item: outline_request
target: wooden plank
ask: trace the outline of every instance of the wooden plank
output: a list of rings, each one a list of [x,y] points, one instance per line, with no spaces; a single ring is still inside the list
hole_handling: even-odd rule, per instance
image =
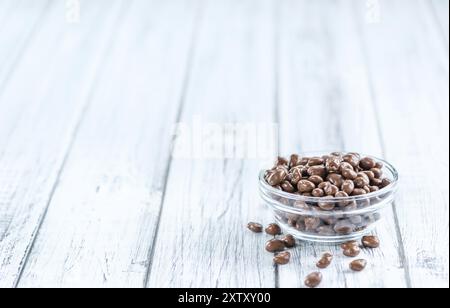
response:
[[[3,25],[7,23],[6,22],[7,19],[12,13],[16,7],[14,6],[21,2],[20,1],[6,0],[2,1],[0,1],[0,24],[1,28],[0,29],[3,29]]]
[[[280,77],[279,102],[281,151],[285,156],[293,153],[313,151],[353,151],[375,155],[381,157],[383,152],[376,120],[377,114],[373,104],[369,77],[351,3],[347,1],[301,1],[287,0],[281,2],[280,51]],[[359,256],[368,259],[369,265],[365,272],[355,273],[349,270],[350,258],[344,257],[340,248],[334,245],[316,245],[303,243],[293,250],[293,259],[291,264],[279,268],[279,287],[304,287],[303,281],[306,275],[317,270],[315,264],[323,252],[330,251],[335,255],[332,265],[327,269],[322,271],[324,278],[321,287],[406,287],[405,274],[399,252],[399,246],[392,211],[387,211],[385,220],[377,228],[377,233],[382,242],[381,248],[371,251],[366,250]]]
[[[0,91],[11,74],[13,69],[20,59],[23,53],[34,34],[38,30],[40,23],[44,20],[44,16],[48,8],[48,0],[26,1],[12,1],[6,0],[0,2],[0,64]]]
[[[170,155],[171,130],[179,112],[179,104],[183,89],[197,9],[197,1],[156,1],[138,0],[131,4],[111,47],[111,51],[91,99],[91,104],[77,134],[70,154],[51,202],[46,216],[20,281],[20,287],[52,286],[58,287],[142,287],[147,274],[149,249],[152,245],[161,203],[167,165]]]
[[[246,231],[246,222],[251,221],[270,222],[268,212],[259,200],[257,193],[257,176],[261,161],[238,155],[225,155],[219,140],[218,152],[196,156],[179,155],[174,159],[170,169],[168,185],[156,241],[148,285],[154,287],[274,287],[274,270],[272,266],[272,256],[263,250],[267,236]],[[274,96],[274,17],[273,12],[275,1],[257,1],[245,0],[219,1],[205,1],[204,11],[182,118],[186,131],[200,129],[193,146],[200,140],[205,147],[218,140],[222,133],[228,138],[233,136],[234,126],[231,131],[221,126],[230,123],[246,124],[269,123],[273,122]],[[227,144],[235,149],[239,147],[237,142]],[[267,137],[262,130],[260,137]],[[223,133],[222,128],[228,131]]]
[[[64,2],[53,2],[41,26],[16,65],[9,81],[0,94],[0,105],[2,109],[0,117],[0,287],[10,287],[16,284],[33,241],[46,210],[50,197],[65,159],[74,132],[83,113],[90,90],[111,36],[114,32],[114,25],[120,10],[120,2],[96,1],[96,3],[85,7],[83,14],[83,21],[78,25],[67,24],[64,18]],[[97,19],[100,13],[104,14],[102,20]],[[11,22],[10,27],[18,26],[16,22]]]
[[[401,176],[401,184],[396,209],[397,217],[404,247],[409,276],[413,287],[449,287],[449,265],[448,261],[449,241],[449,212],[448,208],[449,188],[448,160],[449,154],[449,68],[448,49],[443,45],[439,30],[430,20],[430,15],[423,10],[421,1],[383,1],[384,10],[382,23],[375,25],[367,25],[361,22],[375,95],[386,152],[387,158],[395,163]]]
[[[431,0],[430,4],[432,12],[434,15],[433,17],[438,24],[439,24],[439,28],[446,41],[448,48],[449,38],[449,1],[447,0]]]

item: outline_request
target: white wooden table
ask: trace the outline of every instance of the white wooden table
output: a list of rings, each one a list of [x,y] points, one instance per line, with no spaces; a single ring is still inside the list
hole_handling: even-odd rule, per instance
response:
[[[279,143],[281,153],[329,149],[346,149],[383,156],[398,167],[402,182],[396,204],[377,232],[382,241],[382,248],[362,253],[370,262],[365,272],[354,274],[347,269],[349,259],[339,258],[324,273],[323,287],[449,287],[449,2],[445,0],[163,0],[0,0],[0,287],[302,287],[304,276],[313,270],[317,256],[327,249],[339,255],[339,248],[302,243],[294,250],[291,264],[276,268],[263,248],[266,237],[245,231],[247,221],[271,222],[270,214],[257,197],[257,173],[266,161],[255,159],[200,159],[172,158],[174,123],[183,122],[193,126],[198,119],[210,123],[279,123]]]

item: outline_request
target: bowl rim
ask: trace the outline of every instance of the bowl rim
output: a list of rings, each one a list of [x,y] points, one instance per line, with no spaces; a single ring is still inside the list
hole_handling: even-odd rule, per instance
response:
[[[328,199],[328,201],[339,202],[346,202],[367,200],[368,199],[395,192],[397,189],[399,181],[399,175],[397,169],[391,164],[385,160],[369,155],[361,154],[362,157],[369,157],[374,159],[383,163],[384,167],[391,173],[393,178],[391,184],[377,191],[362,195],[345,197],[334,197],[334,199]],[[287,199],[291,201],[299,201],[315,203],[322,202],[326,202],[323,197],[303,196],[282,191],[273,187],[266,182],[265,177],[267,170],[262,170],[259,175],[259,183],[260,189],[273,195]],[[272,198],[277,203],[277,207],[292,213],[302,213],[309,212],[304,210],[285,205]],[[378,207],[375,205],[366,208],[346,211],[344,210],[346,214],[356,212],[376,210]],[[336,209],[331,211],[324,211],[320,213],[321,215],[329,213],[329,214],[336,213]],[[329,152],[311,152],[317,155],[324,155],[329,154]],[[303,155],[308,156],[312,153],[306,152],[297,154],[301,156]],[[344,153],[351,153],[349,152],[341,152]]]

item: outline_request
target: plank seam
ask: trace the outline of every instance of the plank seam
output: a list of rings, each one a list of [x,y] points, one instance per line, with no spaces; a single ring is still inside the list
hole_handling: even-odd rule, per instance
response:
[[[84,118],[89,108],[96,87],[99,81],[99,76],[105,64],[108,57],[105,55],[111,52],[114,41],[115,34],[123,17],[127,11],[127,7],[125,7],[125,2],[121,2],[114,25],[106,44],[105,43],[104,52],[105,56],[102,58],[101,62],[96,71],[93,83],[88,92],[88,96],[84,105],[81,109],[80,113],[73,129],[69,143],[64,153],[62,162],[58,170],[56,177],[49,195],[49,198],[42,214],[38,221],[37,227],[32,234],[31,241],[27,247],[23,258],[19,266],[19,272],[12,288],[17,288],[19,285],[25,268],[35,244],[41,228],[44,222],[60,180],[62,174],[68,160]]]
[[[380,111],[377,104],[377,100],[373,83],[373,77],[372,73],[368,54],[367,49],[362,31],[362,26],[358,22],[357,13],[357,9],[354,5],[354,18],[358,35],[362,49],[363,58],[365,66],[367,72],[368,84],[370,96],[370,100],[374,111],[374,115],[381,148],[382,156],[386,159],[386,148],[383,133],[381,129]],[[392,212],[394,217],[396,236],[399,248],[398,253],[405,276],[406,284],[408,288],[412,287],[410,274],[409,269],[409,263],[405,251],[403,238],[401,232],[399,225],[398,215],[395,202],[392,205]]]
[[[179,100],[178,110],[175,119],[176,123],[180,122],[182,115],[184,111],[184,107],[190,82],[190,76],[194,61],[195,50],[199,29],[203,14],[202,13],[203,1],[199,1],[197,5],[196,12],[194,18],[194,23],[190,41],[191,41],[188,52],[185,72]],[[148,252],[147,259],[147,270],[145,275],[143,284],[144,288],[148,287],[153,265],[153,259],[155,252],[155,244],[159,235],[159,230],[166,197],[169,176],[173,160],[173,153],[175,140],[176,136],[173,136],[170,145],[168,161],[164,172],[162,194],[160,205],[156,221],[156,225],[153,237],[153,242]]]

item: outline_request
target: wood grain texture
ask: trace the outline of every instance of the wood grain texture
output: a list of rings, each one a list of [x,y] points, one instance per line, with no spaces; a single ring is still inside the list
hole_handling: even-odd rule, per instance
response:
[[[354,151],[383,157],[383,151],[378,129],[376,111],[373,103],[369,76],[352,8],[343,1],[299,1],[287,0],[281,2],[280,50],[279,111],[281,153],[285,155],[308,151]],[[376,231],[382,242],[382,248],[371,251],[366,249],[360,256],[369,259],[369,267],[363,273],[354,273],[349,268],[350,258],[344,257],[339,247],[326,245],[300,244],[293,252],[293,262],[286,266],[280,267],[279,283],[280,287],[304,287],[303,280],[310,272],[318,270],[315,265],[323,252],[330,251],[335,255],[332,265],[327,269],[322,271],[324,278],[321,287],[406,287],[405,274],[399,254],[399,247],[392,210],[388,209],[385,214],[386,218]]]
[[[48,9],[48,0],[26,1],[21,0],[17,1],[3,0],[0,3],[0,55],[0,91],[11,76],[17,64],[37,30],[43,22]]]
[[[219,157],[215,159],[174,159],[170,169],[168,185],[155,246],[148,287],[275,287],[272,256],[264,251],[265,235],[252,233],[245,228],[248,221],[269,222],[268,213],[259,200],[257,194],[257,176],[260,164],[256,159],[230,159]],[[206,124],[247,123],[269,123],[273,122],[274,96],[274,38],[273,1],[258,1],[258,6],[252,1],[247,0],[217,1],[205,1],[192,70],[189,79],[189,85],[185,100],[181,121],[191,126],[201,120]],[[214,137],[205,132],[202,136],[203,144],[210,144]]]
[[[376,25],[368,25],[361,23],[376,101],[380,115],[379,120],[386,150],[386,157],[397,166],[401,177],[401,184],[396,208],[398,224],[405,250],[405,262],[412,287],[448,287],[449,265],[448,261],[449,241],[448,183],[449,131],[449,96],[448,79],[449,73],[448,50],[442,42],[443,38],[435,28],[436,24],[430,21],[430,15],[422,14],[421,4],[416,1],[384,1],[383,22]],[[411,9],[404,10],[405,5]]]
[[[0,287],[302,287],[305,276],[316,269],[315,262],[325,250],[336,254],[332,265],[324,271],[323,287],[449,287],[449,212],[449,105],[448,0],[132,0],[81,0],[80,22],[68,23],[66,1],[44,0],[0,0]],[[272,163],[251,152],[243,160],[241,150],[252,150],[262,143],[267,157],[271,142],[278,142],[282,153],[339,149],[369,153],[389,159],[399,170],[401,179],[398,200],[375,231],[382,241],[381,249],[366,250],[360,255],[369,261],[368,269],[358,274],[348,271],[349,258],[343,257],[337,246],[302,243],[294,249],[291,264],[276,268],[264,247],[268,236],[245,230],[249,221],[272,223],[273,217],[258,198],[257,172]],[[173,157],[172,143],[183,146],[183,133],[191,133],[189,145],[201,147],[199,152]],[[236,130],[248,124],[256,126],[256,137],[243,136]],[[279,122],[279,139],[274,141],[268,128]],[[178,137],[172,135],[179,120]]]
[[[447,0],[431,0],[430,7],[432,11],[433,17],[438,24],[438,27],[446,40],[448,47],[449,39],[449,1]]]
[[[105,12],[112,13],[99,22],[96,18],[104,8],[105,2],[101,1],[85,9],[85,25],[81,27],[67,24],[64,19],[64,4],[55,1],[46,14],[45,20],[14,69],[14,73],[0,94],[0,106],[3,111],[0,116],[0,287],[10,287],[15,285],[43,216],[45,212],[68,148],[73,137],[73,132],[81,115],[102,56],[112,27],[120,8],[115,1]],[[32,6],[30,10],[42,11]]]
[[[117,33],[94,92],[89,99],[90,105],[74,139],[74,143],[50,204],[48,211],[20,281],[20,287],[50,286],[55,287],[143,287],[147,271],[149,250],[152,244],[160,208],[171,137],[170,133],[177,116],[185,78],[192,35],[197,8],[197,1],[151,1],[141,0],[130,3],[122,11],[125,16]]]

